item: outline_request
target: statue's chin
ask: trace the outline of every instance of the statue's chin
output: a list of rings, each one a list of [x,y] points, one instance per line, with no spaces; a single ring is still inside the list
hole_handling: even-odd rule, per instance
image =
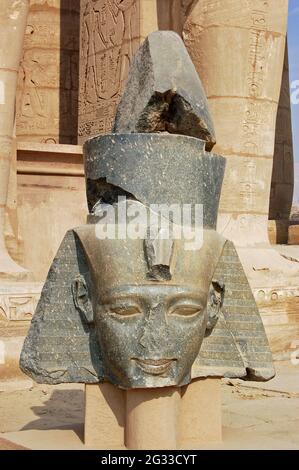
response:
[[[135,366],[131,369],[130,373],[122,374],[121,379],[119,374],[112,376],[107,373],[106,380],[123,389],[157,388],[160,388],[173,386],[180,387],[188,384],[191,380],[191,373],[189,369],[186,374],[176,370],[176,360],[157,360],[153,361],[147,360],[139,360],[135,359]],[[112,371],[112,366],[108,370]]]

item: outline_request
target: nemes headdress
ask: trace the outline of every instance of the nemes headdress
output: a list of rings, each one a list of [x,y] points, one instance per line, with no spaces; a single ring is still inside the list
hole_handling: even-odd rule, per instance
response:
[[[126,381],[110,367],[104,341],[99,333],[102,323],[95,318],[104,318],[109,291],[122,292],[127,285],[130,293],[139,287],[160,286],[176,290],[174,295],[180,295],[181,289],[202,290],[205,301],[206,318],[204,339],[200,340],[190,372],[185,374],[180,382],[176,383],[174,374],[168,381],[166,370],[161,375],[165,385],[183,385],[193,378],[215,376],[268,381],[274,374],[271,354],[263,325],[253,296],[233,243],[216,232],[218,208],[225,167],[225,158],[211,153],[215,140],[215,133],[204,90],[193,64],[180,37],[172,32],[157,32],[150,34],[138,51],[133,61],[124,94],[118,107],[112,134],[93,138],[84,143],[84,159],[89,216],[87,224],[67,232],[49,271],[36,312],[23,348],[20,363],[21,369],[38,382],[54,384],[65,382],[95,383],[107,380],[123,388],[147,386],[156,386],[154,374],[146,380],[134,372],[132,379]],[[119,228],[128,223],[128,208],[134,221],[134,212],[144,207],[146,216],[156,214],[160,205],[178,207],[190,207],[190,228],[199,228],[193,208],[202,207],[202,241],[195,249],[186,249],[186,239],[163,235],[161,224],[143,219],[138,225],[144,237],[100,237],[98,230],[109,224],[104,216],[112,208],[118,215],[120,209],[126,209],[126,218],[113,220],[113,226]],[[178,221],[171,210],[161,218],[167,221],[172,231],[179,228],[184,229],[185,219]],[[148,350],[157,357],[157,341],[148,334]],[[162,344],[169,334],[167,321],[159,330],[159,340]],[[152,320],[150,312],[144,327],[143,341]],[[120,330],[126,319],[118,321]],[[149,361],[143,358],[144,371]]]

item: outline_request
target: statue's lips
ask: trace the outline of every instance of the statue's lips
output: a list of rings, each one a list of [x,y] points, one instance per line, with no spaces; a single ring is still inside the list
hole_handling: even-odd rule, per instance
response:
[[[173,363],[174,363],[175,359],[161,359],[157,360],[147,359],[140,359],[134,358],[135,361],[141,369],[145,372],[149,374],[156,375],[160,375],[168,371],[168,370]]]

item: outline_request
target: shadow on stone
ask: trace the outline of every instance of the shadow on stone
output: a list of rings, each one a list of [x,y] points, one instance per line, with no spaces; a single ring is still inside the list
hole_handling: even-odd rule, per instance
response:
[[[28,430],[33,430],[70,429],[74,431],[83,442],[84,422],[84,394],[83,390],[70,389],[72,390],[54,390],[48,400],[40,406],[35,406],[31,407],[32,410],[38,418],[35,420],[30,422],[23,427],[21,431]]]

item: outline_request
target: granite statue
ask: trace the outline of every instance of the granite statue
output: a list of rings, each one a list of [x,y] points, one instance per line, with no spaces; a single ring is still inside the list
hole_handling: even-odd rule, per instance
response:
[[[95,383],[108,381],[123,389],[187,385],[195,377],[227,377],[266,381],[274,376],[271,352],[256,304],[233,243],[216,232],[218,207],[225,167],[225,158],[211,153],[215,140],[215,133],[204,90],[190,58],[180,37],[174,32],[157,32],[150,35],[135,55],[124,92],[116,114],[113,134],[93,138],[84,143],[84,160],[89,213],[86,225],[71,230],[66,234],[51,267],[21,355],[20,364],[22,370],[38,382],[54,384],[65,382]]]

